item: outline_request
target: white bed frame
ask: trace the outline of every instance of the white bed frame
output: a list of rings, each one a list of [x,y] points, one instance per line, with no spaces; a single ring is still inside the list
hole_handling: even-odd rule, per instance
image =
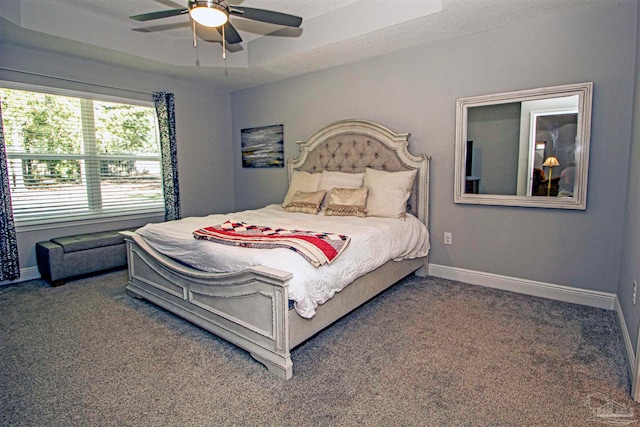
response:
[[[231,273],[208,273],[188,267],[156,251],[135,233],[128,233],[126,237],[129,279],[127,289],[129,295],[147,300],[246,350],[273,373],[285,379],[291,378],[293,373],[291,350],[329,325],[411,273],[426,275],[427,258],[388,262],[375,270],[359,278],[318,308],[315,316],[310,319],[303,318],[293,309],[288,308],[288,283],[292,273],[262,266]],[[396,134],[377,124],[361,120],[345,120],[330,124],[315,132],[304,141],[298,142],[300,149],[299,157],[288,161],[289,178],[293,170],[318,171],[322,169],[361,172],[367,166],[389,170],[418,169],[410,210],[428,226],[429,155],[413,156],[407,151],[409,134]],[[358,147],[370,147],[372,152],[353,151]],[[390,155],[382,164],[379,159]]]

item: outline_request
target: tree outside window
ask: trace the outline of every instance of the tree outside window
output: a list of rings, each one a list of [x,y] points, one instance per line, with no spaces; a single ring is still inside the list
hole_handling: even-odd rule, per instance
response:
[[[158,134],[155,112],[152,107],[19,90],[0,88],[0,99],[2,103],[2,123],[4,130],[14,213],[17,223],[26,222],[33,223],[101,216],[109,216],[152,211],[163,212],[162,188]]]

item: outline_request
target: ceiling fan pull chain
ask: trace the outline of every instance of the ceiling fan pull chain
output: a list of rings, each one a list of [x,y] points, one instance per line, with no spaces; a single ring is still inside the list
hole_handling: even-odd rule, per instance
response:
[[[196,48],[197,46],[196,29],[196,24],[194,20],[192,20],[193,34],[193,47]]]
[[[223,60],[226,60],[226,48],[225,29],[225,25],[223,25],[222,28],[222,38],[223,56]]]

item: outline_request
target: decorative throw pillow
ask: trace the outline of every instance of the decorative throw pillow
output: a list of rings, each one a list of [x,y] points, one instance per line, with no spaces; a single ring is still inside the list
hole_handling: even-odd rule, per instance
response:
[[[291,212],[297,212],[313,214],[317,214],[320,208],[320,205],[327,191],[305,192],[297,191],[294,195],[290,203],[285,208],[286,211]]]
[[[325,215],[330,216],[351,216],[366,217],[367,215],[366,203],[368,191],[368,188],[364,187],[356,189],[333,188],[329,195]]]
[[[325,171],[322,172],[318,190],[324,190],[330,193],[333,188],[354,189],[362,188],[365,173],[350,173],[331,171]],[[326,208],[328,201],[326,199],[321,206]]]
[[[289,188],[281,207],[286,207],[291,201],[296,192],[300,191],[305,192],[313,192],[317,191],[321,177],[321,173],[311,173],[304,171],[293,171],[289,185]]]
[[[368,216],[373,216],[399,218],[405,218],[407,207],[407,202],[411,194],[417,170],[393,172],[382,171],[369,168],[366,168],[364,182],[364,186],[368,188],[369,190],[366,206]]]

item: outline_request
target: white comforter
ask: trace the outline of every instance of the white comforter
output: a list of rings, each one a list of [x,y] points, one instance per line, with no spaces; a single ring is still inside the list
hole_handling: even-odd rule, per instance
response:
[[[371,271],[392,259],[407,259],[426,256],[429,250],[428,232],[425,225],[416,218],[408,214],[405,220],[374,217],[361,218],[346,216],[325,216],[322,212],[317,215],[287,212],[279,205],[270,205],[264,208],[228,214],[220,214],[203,217],[191,217],[180,220],[146,225],[136,231],[154,248],[164,254],[200,270],[211,272],[231,272],[257,265],[262,265],[290,272],[294,274],[289,283],[289,298],[295,302],[295,309],[302,317],[309,318],[315,314],[316,308],[357,278]],[[351,240],[349,247],[331,264],[315,268],[298,254],[288,249],[261,249],[236,247],[195,239],[191,233],[200,228],[221,224],[227,220],[241,221],[254,225],[323,232],[333,232],[349,236]]]

